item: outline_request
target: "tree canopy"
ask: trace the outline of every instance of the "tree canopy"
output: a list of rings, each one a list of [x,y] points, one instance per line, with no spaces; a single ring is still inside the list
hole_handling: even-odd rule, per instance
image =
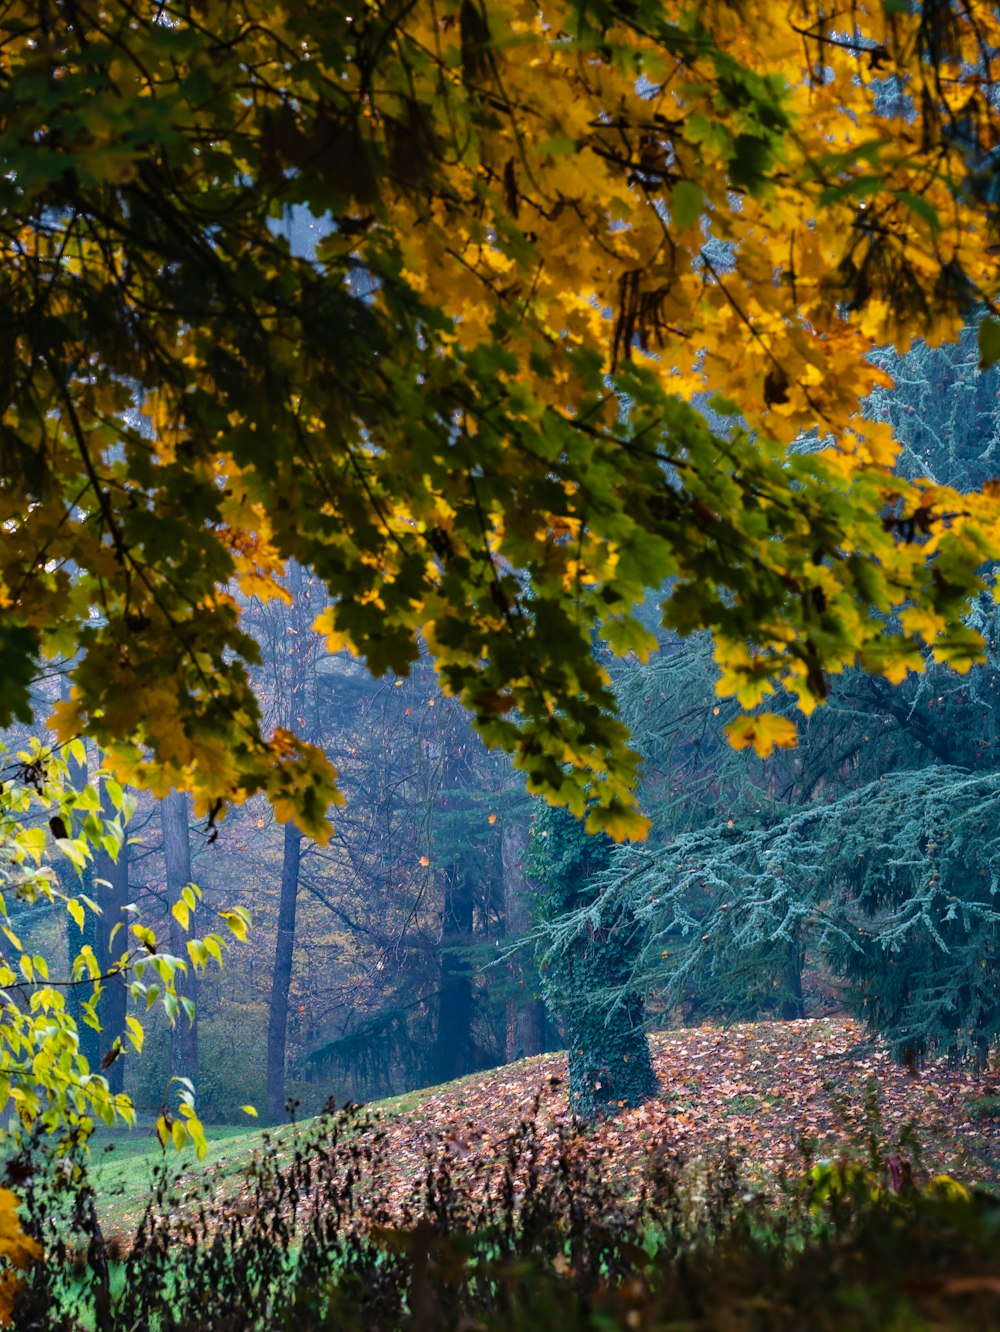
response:
[[[996,495],[895,477],[892,427],[862,418],[858,399],[888,379],[868,355],[876,343],[955,337],[970,305],[996,291],[996,123],[991,65],[999,28],[994,7],[867,0],[838,28],[809,4],[709,3],[694,10],[655,0],[521,4],[511,0],[347,4],[329,0],[10,0],[0,5],[0,367],[0,724],[24,712],[40,656],[72,662],[74,691],[53,718],[59,736],[92,735],[119,776],[157,789],[190,788],[203,814],[264,790],[281,816],[323,836],[336,775],[320,751],[284,728],[266,736],[246,674],[257,648],[241,622],[240,593],[279,598],[287,559],[310,566],[333,597],[318,624],[331,648],[358,652],[373,672],[406,672],[425,640],[444,688],[469,707],[486,742],[510,750],[532,786],[618,837],[643,833],[633,794],[637,762],[592,645],[595,630],[618,652],[648,652],[654,640],[634,613],[646,587],[665,588],[664,623],[683,632],[712,630],[725,690],[749,710],[779,681],[808,709],[826,694],[825,675],[855,663],[895,680],[922,666],[924,645],[961,669],[979,657],[981,640],[961,619],[983,564],[1000,550]],[[736,720],[730,737],[763,753],[794,742],[794,724],[767,713]],[[317,219],[315,252],[293,252],[282,224],[296,209]],[[997,359],[1000,324],[987,317],[979,341],[984,364]],[[714,433],[691,404],[708,392],[724,424]]]

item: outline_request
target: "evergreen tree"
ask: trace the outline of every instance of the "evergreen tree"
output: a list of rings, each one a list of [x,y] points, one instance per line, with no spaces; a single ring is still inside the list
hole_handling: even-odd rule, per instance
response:
[[[643,743],[645,807],[653,821],[654,839],[648,848],[617,851],[588,901],[551,926],[549,948],[568,950],[627,912],[637,953],[603,1001],[610,1006],[618,993],[655,990],[664,1004],[731,1017],[802,1014],[801,969],[808,948],[842,977],[844,1001],[907,1058],[936,1050],[981,1061],[998,1034],[995,964],[998,916],[992,833],[1000,751],[1000,622],[994,602],[985,596],[969,608],[968,624],[983,636],[986,660],[963,676],[932,662],[895,684],[851,671],[830,681],[830,699],[801,726],[799,748],[766,761],[727,746],[724,731],[736,708],[716,696],[717,671],[708,637],[666,641],[660,656],[619,676],[622,715]],[[878,390],[865,406],[872,419],[889,422],[902,442],[901,471],[962,487],[986,484],[996,468],[1000,438],[999,376],[980,370],[976,327],[971,324],[956,347],[917,345],[904,357],[885,347],[873,356],[895,379],[895,390]],[[767,705],[779,714],[790,705],[778,698]]]

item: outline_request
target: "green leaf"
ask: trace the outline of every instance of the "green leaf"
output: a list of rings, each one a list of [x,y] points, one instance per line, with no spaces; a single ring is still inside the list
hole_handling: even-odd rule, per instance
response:
[[[640,662],[647,662],[652,652],[658,649],[658,639],[631,615],[607,620],[602,628],[602,633],[609,646],[616,655],[621,657],[630,652],[634,653]]]
[[[828,187],[821,192],[818,202],[820,206],[827,206],[843,199],[857,196],[868,198],[880,191],[884,185],[885,179],[882,174],[865,174],[854,177],[843,184]]]
[[[670,211],[672,219],[677,229],[683,231],[700,219],[705,209],[705,200],[701,188],[692,182],[681,179],[670,192]]]
[[[25,722],[31,722],[32,712],[29,692],[35,673],[35,662],[38,646],[34,633],[28,629],[8,623],[0,626],[0,726],[6,727],[16,718]]]
[[[978,345],[980,357],[979,368],[987,371],[1000,361],[1000,320],[990,317],[985,317],[980,323],[978,331]]]
[[[567,156],[576,152],[578,146],[575,140],[562,133],[557,133],[539,144],[539,151],[554,156]]]
[[[933,232],[938,232],[941,226],[940,219],[937,211],[931,203],[923,197],[904,190],[897,190],[894,195],[909,208],[911,212],[925,221]]]

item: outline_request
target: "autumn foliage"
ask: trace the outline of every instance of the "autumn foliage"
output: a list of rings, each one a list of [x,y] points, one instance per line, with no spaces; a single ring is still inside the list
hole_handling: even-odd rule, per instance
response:
[[[980,651],[961,617],[982,565],[1000,550],[996,497],[893,477],[893,434],[859,415],[859,398],[886,378],[866,357],[877,342],[952,338],[975,301],[991,301],[997,283],[992,55],[998,38],[994,7],[867,0],[835,26],[809,4],[545,3],[354,3],[205,0],[4,0],[0,57],[0,439],[5,483],[0,491],[0,721],[22,714],[39,656],[72,659],[75,690],[53,717],[60,736],[93,735],[123,780],[193,790],[202,813],[265,791],[281,817],[323,836],[336,776],[321,752],[288,732],[265,736],[244,667],[258,651],[242,626],[240,594],[285,596],[279,575],[290,556],[316,571],[332,597],[318,624],[331,650],[355,650],[375,673],[407,670],[425,641],[444,689],[468,705],[486,742],[513,752],[531,787],[618,837],[644,833],[633,795],[637,761],[590,643],[596,629],[617,652],[648,652],[652,639],[632,613],[647,587],[666,591],[663,620],[677,631],[713,630],[724,689],[750,710],[779,682],[808,710],[825,696],[825,676],[856,662],[895,681],[933,654],[963,669]],[[734,725],[732,739],[762,752],[795,742],[789,723],[758,715]],[[281,228],[291,209],[318,218],[315,253],[293,253]],[[691,404],[708,393],[719,423],[714,434]],[[983,360],[996,359],[997,323],[984,322]]]

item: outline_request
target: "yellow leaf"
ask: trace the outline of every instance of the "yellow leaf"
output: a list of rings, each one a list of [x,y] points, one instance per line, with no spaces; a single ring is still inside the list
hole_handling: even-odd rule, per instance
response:
[[[739,750],[750,747],[762,758],[768,757],[775,748],[794,748],[797,744],[797,733],[795,725],[791,720],[772,713],[764,713],[757,716],[739,718],[724,728],[733,748]]]
[[[233,935],[241,942],[246,942],[248,935],[248,928],[249,922],[246,912],[241,909],[220,912],[219,914],[225,922]]]

